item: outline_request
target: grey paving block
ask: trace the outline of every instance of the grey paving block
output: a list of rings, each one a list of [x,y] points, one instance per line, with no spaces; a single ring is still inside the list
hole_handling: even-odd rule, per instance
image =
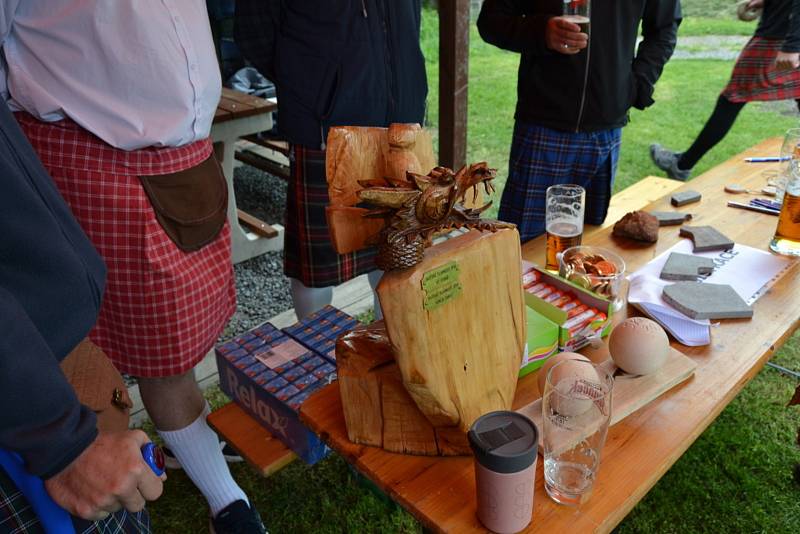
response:
[[[688,191],[677,192],[671,195],[671,204],[677,207],[685,205],[691,203],[700,201],[702,197],[700,193],[692,190],[686,190]]]
[[[694,244],[693,252],[703,252],[719,250],[728,250],[734,247],[734,242],[729,238],[711,226],[682,226],[680,229],[680,236],[691,238]]]
[[[730,285],[712,284],[697,282],[678,282],[663,288],[662,296],[666,302],[689,317],[695,319],[710,319],[749,318],[753,316],[753,311]]]
[[[692,214],[688,213],[678,212],[652,211],[651,214],[657,218],[660,226],[680,225],[692,219]]]
[[[680,281],[696,281],[700,275],[704,275],[711,274],[714,268],[714,264],[713,259],[672,252],[668,258],[660,274],[660,278],[665,280]]]

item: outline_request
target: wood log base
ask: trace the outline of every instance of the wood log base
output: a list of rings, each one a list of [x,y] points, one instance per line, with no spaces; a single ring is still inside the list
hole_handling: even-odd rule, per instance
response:
[[[379,447],[391,452],[420,455],[436,456],[471,455],[465,433],[457,427],[434,427],[422,413],[405,388],[399,368],[394,358],[385,326],[381,320],[368,326],[360,326],[338,339],[336,347],[339,385],[349,439],[356,443]]]

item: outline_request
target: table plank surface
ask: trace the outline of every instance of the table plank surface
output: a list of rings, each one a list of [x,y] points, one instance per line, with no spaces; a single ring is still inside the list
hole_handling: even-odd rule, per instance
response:
[[[220,101],[217,108],[214,119],[214,124],[270,112],[277,109],[277,104],[259,97],[252,96],[242,92],[223,87]]]
[[[555,505],[545,494],[541,461],[536,474],[534,520],[525,532],[608,532],[616,526],[800,325],[800,276],[797,262],[754,306],[755,314],[752,320],[727,320],[713,330],[710,346],[689,348],[673,342],[673,346],[698,362],[695,376],[610,428],[598,477],[590,500],[578,508]],[[389,453],[380,449],[352,444],[347,438],[337,384],[332,385],[313,396],[301,408],[301,418],[346,459],[428,527],[439,532],[486,532],[475,516],[475,490],[473,465],[471,457],[443,458],[417,457]],[[696,215],[691,224],[712,225],[739,243],[765,249],[777,223],[777,217],[725,207],[733,196],[722,191],[726,183],[738,183],[755,190],[767,184],[764,170],[777,168],[774,164],[744,164],[744,156],[767,156],[779,153],[781,139],[770,139],[685,184],[680,184],[679,190],[697,189],[704,197],[701,203],[680,208]],[[612,240],[609,225],[587,229],[583,243],[609,247],[623,254],[631,273],[678,241],[678,227],[661,228],[658,244],[640,248]],[[538,396],[535,373],[519,380],[515,408],[530,402]],[[523,258],[539,262],[544,259],[544,238],[539,238],[523,246]],[[669,195],[648,204],[647,209],[670,210]]]

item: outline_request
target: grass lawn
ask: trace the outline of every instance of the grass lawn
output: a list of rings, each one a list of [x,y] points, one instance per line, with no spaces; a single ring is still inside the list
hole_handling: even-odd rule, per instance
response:
[[[800,532],[800,487],[791,480],[791,466],[800,460],[800,450],[793,445],[800,419],[800,409],[784,408],[798,382],[766,368],[753,380],[617,528],[620,533],[717,532]],[[234,466],[234,474],[258,507],[272,533],[339,532],[369,533],[420,532],[421,528],[409,514],[378,497],[358,482],[342,459],[334,455],[311,468],[296,462],[266,480],[244,465]],[[680,150],[688,146],[706,119],[730,73],[732,62],[711,60],[673,60],[667,67],[655,93],[656,104],[644,112],[634,111],[624,132],[622,155],[615,189],[620,190],[646,175],[659,173],[649,160],[647,146],[656,141]],[[471,44],[469,115],[469,161],[486,160],[499,169],[499,187],[505,182],[515,100],[517,56],[485,45],[473,30]],[[697,167],[698,174],[767,137],[780,136],[789,127],[797,125],[797,116],[783,114],[788,107],[755,104],[746,106],[732,132]],[[181,533],[205,532],[207,522],[206,503],[181,472],[171,472],[164,496],[150,507],[156,532]],[[734,20],[731,0],[683,0],[685,21],[680,36],[725,35],[750,35],[754,26]],[[424,17],[423,43],[429,69],[430,88],[428,126],[434,130],[438,120],[437,101],[438,30],[435,13],[427,10]],[[796,335],[775,355],[774,362],[800,370],[800,335]],[[215,405],[227,402],[218,391],[210,393]]]

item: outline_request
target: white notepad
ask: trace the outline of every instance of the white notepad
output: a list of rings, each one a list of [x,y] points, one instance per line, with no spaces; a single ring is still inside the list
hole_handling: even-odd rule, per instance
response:
[[[702,346],[710,343],[710,322],[706,320],[696,320],[688,317],[667,304],[661,296],[663,287],[675,282],[660,279],[659,275],[669,255],[673,252],[692,254],[693,243],[688,239],[683,239],[631,275],[628,301],[650,317],[658,322],[679,342],[688,346]],[[740,244],[736,244],[730,251],[718,251],[693,254],[702,257],[711,258],[716,264],[715,271],[703,280],[710,283],[730,285],[750,306],[793,264],[793,260]]]

